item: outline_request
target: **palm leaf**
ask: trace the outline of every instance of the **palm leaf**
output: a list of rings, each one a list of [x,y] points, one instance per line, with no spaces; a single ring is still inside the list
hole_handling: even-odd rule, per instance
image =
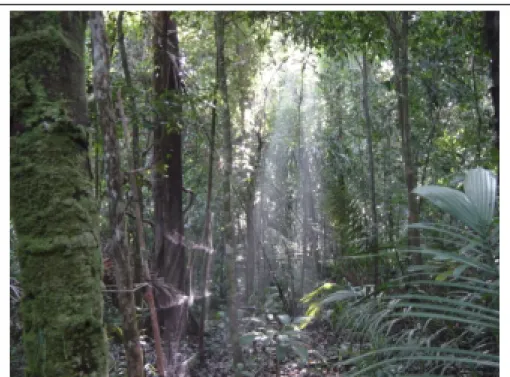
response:
[[[454,216],[459,220],[467,225],[478,233],[485,235],[493,221],[496,199],[496,180],[493,174],[486,170],[482,169],[474,169],[466,172],[466,178],[464,183],[465,193],[446,187],[431,185],[418,187],[412,192],[424,197],[446,212]]]
[[[464,189],[465,193],[477,211],[477,218],[482,234],[485,233],[492,224],[494,216],[496,204],[496,179],[494,175],[487,170],[479,168],[470,170],[466,174],[466,178],[464,184]]]
[[[413,192],[429,200],[444,211],[456,217],[456,218],[470,227],[475,231],[479,231],[478,225],[479,226],[477,213],[477,209],[471,202],[468,196],[460,191],[445,187],[430,185],[416,188]]]
[[[384,292],[376,296],[364,297],[347,306],[345,317],[349,319],[348,325],[369,335],[373,350],[350,359],[340,364],[357,364],[357,369],[351,371],[348,376],[392,375],[429,377],[454,373],[464,375],[497,375],[499,369],[499,234],[494,217],[496,210],[496,181],[492,173],[481,169],[475,169],[467,172],[464,184],[465,193],[445,187],[426,186],[415,189],[415,193],[422,196],[469,227],[456,227],[445,224],[413,224],[409,226],[432,234],[424,237],[424,241],[445,246],[449,251],[428,247],[412,250],[398,250],[404,253],[420,253],[428,256],[422,266],[410,266],[407,275],[394,279],[384,285]],[[351,299],[356,296],[345,293],[327,298],[329,302]],[[390,293],[396,288],[398,293]]]

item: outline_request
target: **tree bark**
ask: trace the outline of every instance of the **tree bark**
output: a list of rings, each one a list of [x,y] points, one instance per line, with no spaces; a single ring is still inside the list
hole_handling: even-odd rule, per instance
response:
[[[123,27],[124,11],[120,11],[117,20],[117,34],[119,49],[124,76],[127,95],[129,101],[130,113],[132,128],[132,143],[131,149],[133,162],[129,170],[137,170],[140,166],[139,133],[139,122],[134,90],[132,83],[131,74],[129,69],[128,58],[126,50]],[[134,256],[134,282],[141,282],[143,279],[143,272],[142,259],[146,259],[147,255],[142,256],[142,251],[139,247],[141,243],[136,239],[139,234],[135,232],[135,241],[134,245],[135,249]],[[132,189],[137,191],[134,197],[140,207],[141,212],[143,215],[143,199],[140,187],[138,183]],[[138,307],[141,303],[141,294],[135,292],[135,297]],[[140,241],[145,244],[145,240]],[[138,181],[137,177],[134,178]]]
[[[183,184],[182,171],[182,141],[179,117],[181,110],[179,94],[182,87],[179,76],[179,55],[176,22],[170,19],[170,12],[154,12],[154,74],[153,83],[156,113],[154,128],[154,160],[156,165],[153,186],[155,229],[155,250],[159,276],[184,296],[186,288],[186,256],[182,241],[183,236],[182,189]],[[164,334],[168,349],[167,355],[170,362],[178,346],[183,331],[186,327],[187,300],[175,301],[165,311],[164,325],[165,329]]]
[[[127,365],[127,373],[129,377],[135,377],[142,376],[144,372],[142,350],[140,345],[133,289],[133,271],[131,265],[131,257],[125,234],[125,211],[126,207],[123,190],[123,175],[121,171],[121,165],[118,141],[116,133],[116,120],[114,106],[111,93],[109,70],[108,46],[102,12],[92,12],[90,24],[94,55],[94,92],[99,109],[99,121],[104,135],[104,147],[107,165],[107,189],[109,200],[109,225],[112,236],[109,242],[115,261],[116,284],[118,289],[119,307],[122,314],[123,341],[126,353]]]
[[[220,120],[222,125],[223,133],[224,164],[223,165],[224,175],[223,190],[224,200],[223,207],[224,239],[227,270],[228,298],[230,329],[230,343],[232,348],[234,368],[238,364],[242,362],[242,357],[238,333],[237,304],[237,286],[235,273],[236,259],[236,249],[234,243],[234,226],[231,209],[231,182],[233,157],[232,152],[231,124],[228,98],[227,77],[224,52],[225,46],[225,12],[215,12],[215,30],[218,66],[218,70],[219,92],[221,100],[220,107],[221,115]]]
[[[388,18],[388,24],[393,40],[393,61],[395,70],[395,74],[397,94],[399,127],[401,132],[402,152],[404,164],[404,173],[408,194],[408,224],[419,222],[419,203],[416,195],[411,193],[417,185],[417,181],[414,163],[412,156],[411,135],[411,127],[409,119],[408,67],[408,30],[409,12],[404,11],[400,12],[402,20],[398,26],[397,14],[391,14]],[[420,247],[420,234],[418,229],[408,229],[408,243],[409,247]],[[422,265],[422,255],[419,253],[414,253],[412,257],[414,265]]]
[[[412,157],[411,130],[409,111],[408,69],[408,30],[409,12],[402,12],[402,29],[400,49],[401,53],[401,68],[400,66],[401,82],[401,111],[402,143],[404,157],[405,171],[408,194],[409,225],[419,221],[419,204],[417,196],[411,192],[417,187],[416,168]],[[420,247],[420,234],[418,229],[408,229],[408,244],[412,247]],[[422,255],[418,253],[414,253],[413,263],[420,265],[422,264]]]
[[[372,138],[372,127],[370,115],[368,91],[368,72],[367,55],[366,48],[363,50],[362,63],[363,112],[364,111],[368,152],[369,172],[369,183],[371,218],[371,225],[370,244],[369,249],[371,253],[376,255],[374,259],[374,283],[376,290],[379,283],[379,259],[377,255],[378,253],[378,219],[375,184],[375,169]]]
[[[256,232],[255,213],[255,190],[256,190],[262,155],[262,151],[264,143],[261,134],[260,130],[256,133],[257,139],[257,146],[256,153],[253,159],[253,168],[247,190],[248,192],[247,196],[246,217],[247,239],[246,293],[246,301],[254,294],[256,254],[256,241],[255,237]]]
[[[209,163],[208,170],[207,193],[203,242],[206,244],[208,249],[205,253],[205,261],[203,264],[203,283],[202,296],[203,296],[199,328],[199,339],[198,344],[200,361],[203,366],[205,363],[205,348],[204,344],[205,322],[208,310],[209,300],[210,277],[211,273],[213,254],[212,219],[211,203],[212,201],[213,175],[214,159],[217,116],[216,110],[217,106],[218,78],[218,69],[219,65],[217,58],[216,63],[216,79],[213,95],[213,103],[211,119],[211,129],[209,149]]]
[[[147,252],[144,233],[143,222],[143,216],[139,188],[137,184],[136,173],[136,169],[134,169],[134,156],[128,153],[128,164],[130,172],[129,176],[129,180],[133,197],[136,228],[136,235],[137,247],[140,252],[139,257],[143,276],[140,277],[148,284],[145,290],[145,298],[149,308],[157,360],[157,369],[160,377],[164,377],[166,362],[163,352],[158,320],[157,313],[155,306],[153,288],[150,283],[151,279],[150,272],[147,260],[144,256]],[[125,114],[121,95],[119,90],[118,95],[118,101],[119,111],[123,126],[125,145],[130,145],[129,135],[128,120]]]
[[[306,61],[304,60],[301,66],[301,76],[297,112],[297,133],[298,143],[297,148],[300,185],[302,210],[303,213],[302,218],[301,240],[302,254],[301,277],[299,293],[302,297],[305,293],[305,273],[308,260],[309,210],[307,199],[307,193],[308,187],[307,183],[308,173],[308,166],[304,160],[307,158],[304,144],[304,134],[302,118],[302,109],[304,97],[304,75],[306,68]],[[293,296],[292,301],[292,306],[294,309],[295,303],[295,299]],[[292,269],[292,264],[288,266]]]
[[[494,147],[499,151],[499,117],[500,112],[499,99],[500,95],[499,78],[499,62],[500,58],[499,43],[500,26],[499,25],[500,22],[499,11],[492,11],[488,12],[485,12],[485,31],[487,42],[487,47],[491,55],[491,62],[490,64],[491,76],[493,84],[491,88],[491,94],[494,110],[495,111],[492,124],[494,135]],[[498,183],[499,181],[499,172],[498,174]]]
[[[25,377],[52,376],[56,377],[107,376],[107,345],[103,321],[103,299],[101,290],[102,264],[99,242],[97,208],[93,192],[93,183],[88,156],[88,126],[85,80],[84,54],[86,22],[86,12],[11,12],[10,37],[11,129],[16,124],[21,128],[15,135],[11,133],[10,176],[11,216],[18,240],[16,250],[21,269],[23,341],[26,361]]]

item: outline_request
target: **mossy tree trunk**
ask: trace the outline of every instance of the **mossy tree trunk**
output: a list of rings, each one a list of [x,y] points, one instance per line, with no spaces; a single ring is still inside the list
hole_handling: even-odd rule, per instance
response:
[[[111,237],[109,241],[115,263],[116,286],[118,290],[119,306],[122,316],[123,341],[126,353],[128,377],[136,377],[143,376],[143,358],[140,344],[133,287],[133,270],[131,264],[131,256],[125,234],[125,211],[126,207],[123,190],[124,179],[122,174],[118,140],[116,133],[116,119],[110,84],[108,46],[102,12],[92,12],[90,24],[93,49],[94,71],[93,75],[94,91],[99,110],[99,122],[103,132],[105,153],[107,166],[106,170],[107,176],[107,190],[109,201],[109,222]]]
[[[17,251],[21,269],[21,282],[24,294],[21,305],[27,377],[50,376],[54,377],[87,376],[103,377],[107,375],[107,351],[103,320],[103,299],[101,290],[102,264],[99,246],[96,203],[93,194],[93,182],[88,159],[87,110],[85,88],[85,72],[83,59],[85,44],[86,12],[12,12],[11,20],[11,215],[19,241]]]

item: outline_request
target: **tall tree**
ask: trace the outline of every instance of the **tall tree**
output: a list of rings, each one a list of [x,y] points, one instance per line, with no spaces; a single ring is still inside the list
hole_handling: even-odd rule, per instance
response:
[[[223,153],[224,157],[223,168],[224,172],[223,191],[223,212],[224,240],[227,269],[228,299],[230,328],[230,343],[232,347],[234,366],[242,362],[242,357],[238,333],[237,304],[237,286],[235,273],[236,253],[234,242],[234,225],[231,208],[231,193],[232,165],[233,161],[232,152],[231,122],[228,98],[227,76],[225,58],[225,24],[226,12],[215,12],[215,30],[218,65],[218,86],[220,98],[220,122],[222,126],[223,134]]]
[[[147,250],[145,242],[142,208],[141,204],[142,198],[137,182],[136,175],[136,169],[134,169],[134,157],[128,153],[128,164],[130,172],[129,177],[130,184],[133,197],[133,204],[135,216],[136,230],[136,235],[137,247],[140,252],[139,257],[142,271],[140,271],[140,281],[142,277],[145,282],[151,282],[150,272],[147,260],[144,256]],[[159,323],[154,298],[154,290],[152,285],[148,284],[145,289],[145,293],[144,297],[149,307],[157,361],[157,369],[160,376],[164,376],[166,364],[165,357],[162,350],[162,344],[160,334]],[[118,105],[119,111],[123,126],[125,146],[129,146],[129,135],[128,120],[125,114],[120,91],[118,91]],[[133,275],[136,276],[135,272]]]
[[[114,258],[115,274],[119,300],[119,308],[122,314],[123,339],[128,367],[127,372],[129,377],[143,376],[143,358],[140,344],[133,287],[133,270],[131,264],[132,257],[125,234],[125,214],[126,206],[123,189],[124,179],[121,167],[118,138],[116,132],[116,123],[115,108],[111,93],[109,69],[110,67],[107,42],[103,16],[102,12],[92,12],[90,23],[93,50],[94,70],[93,78],[94,86],[94,92],[99,111],[99,122],[103,131],[105,156],[106,155],[107,190],[109,202],[109,224],[111,237],[109,241],[109,247]]]
[[[179,116],[181,109],[179,96],[182,86],[179,74],[179,54],[176,21],[170,19],[171,12],[154,12],[154,37],[153,41],[154,55],[154,71],[153,84],[156,113],[154,120],[154,152],[155,170],[153,186],[155,230],[155,248],[157,265],[159,269],[159,275],[177,291],[178,295],[183,295],[185,291],[186,273],[186,257],[183,245],[182,176],[182,140]],[[169,360],[174,351],[173,347],[177,347],[185,325],[187,306],[186,300],[175,300],[169,306],[164,320],[165,334],[165,339],[167,343]]]
[[[378,253],[378,219],[375,184],[375,169],[373,148],[372,135],[372,123],[370,115],[370,111],[368,89],[368,72],[367,53],[366,46],[363,50],[362,63],[362,93],[363,111],[365,120],[366,138],[367,141],[369,184],[371,219],[370,246],[369,247],[371,253],[376,254]],[[379,261],[377,256],[374,260],[374,285],[377,287],[379,280]]]
[[[200,359],[201,363],[205,364],[205,349],[204,344],[205,322],[208,308],[210,279],[212,263],[213,244],[212,227],[212,211],[211,206],[212,202],[213,174],[215,147],[216,128],[217,116],[216,109],[217,105],[218,79],[218,59],[216,59],[216,77],[213,95],[213,101],[211,121],[211,131],[209,145],[209,160],[207,184],[207,192],[204,229],[203,241],[207,248],[202,270],[203,274],[202,304],[199,328],[199,342],[198,340]]]
[[[12,12],[11,17],[11,71],[11,215],[18,239],[17,254],[21,270],[21,284],[24,292],[21,305],[26,363],[25,373],[26,377],[54,376],[107,376],[107,352],[103,321],[103,299],[101,289],[102,265],[99,243],[97,209],[93,194],[92,176],[88,156],[87,113],[84,58],[86,19],[86,12]]]
[[[398,116],[398,123],[401,134],[402,151],[404,166],[404,173],[408,194],[408,220],[409,224],[415,223],[419,221],[419,202],[416,195],[413,191],[417,184],[417,179],[415,166],[412,152],[411,137],[411,127],[409,113],[408,66],[408,34],[409,12],[403,11],[398,13],[385,13],[392,38],[393,58],[397,96]],[[408,244],[412,247],[420,247],[420,235],[418,229],[408,228]],[[422,265],[422,255],[418,253],[413,256],[415,264]]]
[[[264,142],[259,128],[256,134],[257,138],[257,145],[255,155],[253,158],[253,171],[251,174],[247,187],[246,212],[247,253],[246,274],[246,298],[248,301],[254,292],[256,256],[257,249],[256,244],[256,230],[255,211],[256,205],[255,192],[257,185],[257,175],[259,174]],[[259,118],[258,122],[262,122]]]
[[[499,11],[491,11],[489,12],[485,12],[485,28],[487,47],[491,55],[490,71],[493,84],[491,88],[491,94],[495,113],[493,119],[494,145],[499,152],[499,97],[500,99],[499,90],[500,92],[499,85],[499,46],[500,22]]]
[[[120,11],[117,20],[117,29],[118,45],[125,82],[126,91],[128,95],[129,107],[131,110],[132,138],[132,156],[133,162],[131,170],[137,170],[140,166],[140,155],[139,146],[140,142],[139,121],[137,105],[135,98],[135,89],[132,82],[131,73],[129,68],[127,51],[126,50],[123,23],[125,11]],[[133,255],[134,269],[134,282],[141,282],[143,274],[142,259],[144,259],[143,253],[147,252],[140,249],[140,245],[145,242],[142,240],[135,240],[134,245],[135,251]],[[141,214],[143,211],[143,204],[141,188],[138,184],[131,188],[137,192],[132,194],[135,200],[134,207],[139,206]],[[141,294],[134,295],[138,306],[141,302]],[[135,232],[135,238],[140,236],[139,232]]]
[[[305,134],[302,114],[304,98],[304,79],[306,67],[306,60],[304,57],[301,65],[300,82],[300,86],[298,95],[297,118],[297,152],[298,166],[300,177],[300,185],[302,209],[303,214],[302,221],[302,227],[301,231],[302,239],[301,243],[302,251],[301,279],[300,286],[300,294],[301,296],[305,294],[305,271],[308,261],[309,241],[309,206],[307,194],[307,190],[309,190],[308,179],[309,178],[308,165],[305,160],[307,159],[305,148],[306,141],[304,139]],[[292,307],[294,307],[295,298],[292,296]],[[290,262],[288,268],[292,268]],[[291,316],[295,315],[292,311]]]

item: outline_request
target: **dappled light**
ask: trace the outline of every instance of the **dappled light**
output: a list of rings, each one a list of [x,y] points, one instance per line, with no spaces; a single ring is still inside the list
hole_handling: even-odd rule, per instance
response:
[[[499,374],[499,13],[452,11],[309,11],[116,11],[97,12],[11,12],[10,183],[10,308],[11,376],[100,377],[279,376],[494,376]]]

